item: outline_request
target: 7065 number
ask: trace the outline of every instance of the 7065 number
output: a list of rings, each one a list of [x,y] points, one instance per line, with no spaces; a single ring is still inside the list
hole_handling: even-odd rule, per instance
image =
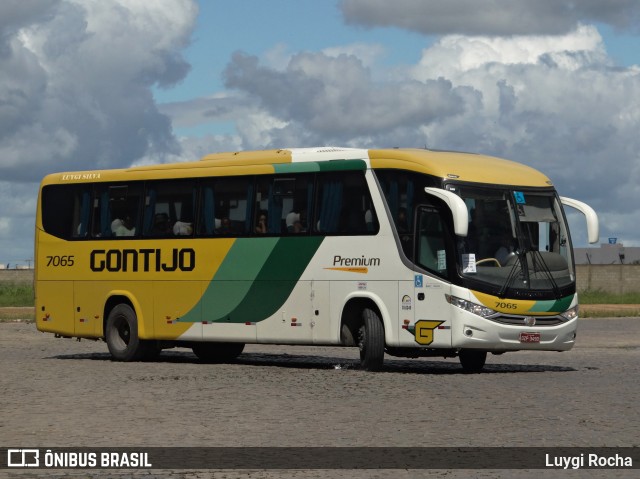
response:
[[[74,255],[65,255],[61,256],[46,256],[47,260],[46,267],[68,267],[74,265],[74,259],[75,259]]]

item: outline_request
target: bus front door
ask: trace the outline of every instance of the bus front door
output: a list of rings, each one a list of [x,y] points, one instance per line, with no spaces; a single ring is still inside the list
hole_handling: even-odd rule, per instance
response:
[[[451,284],[443,279],[449,276],[448,268],[451,263],[448,258],[447,237],[447,230],[441,210],[433,206],[422,206],[417,209],[415,260],[417,266],[414,276],[414,340],[420,347],[451,348],[451,333],[450,306],[446,299],[446,295],[451,293]]]

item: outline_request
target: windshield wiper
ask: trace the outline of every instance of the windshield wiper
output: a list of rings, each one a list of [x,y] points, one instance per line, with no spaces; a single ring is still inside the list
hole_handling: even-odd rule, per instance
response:
[[[535,273],[539,270],[543,272],[551,284],[554,294],[558,300],[561,298],[560,290],[551,272],[540,251],[534,249],[532,256],[532,263]]]
[[[502,299],[505,297],[511,285],[520,271],[522,270],[522,262],[524,259],[525,269],[526,267],[526,252],[515,251],[516,259],[513,264],[505,281],[502,286],[498,292],[498,297]]]

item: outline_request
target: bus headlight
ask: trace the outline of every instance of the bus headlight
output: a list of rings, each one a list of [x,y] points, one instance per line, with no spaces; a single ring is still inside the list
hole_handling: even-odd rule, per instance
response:
[[[456,297],[451,295],[445,294],[446,299],[448,303],[452,305],[474,314],[482,317],[487,318],[498,313],[496,311],[481,305]]]
[[[577,305],[561,314],[559,315],[565,319],[565,320],[569,321],[577,318],[579,310],[578,305]]]

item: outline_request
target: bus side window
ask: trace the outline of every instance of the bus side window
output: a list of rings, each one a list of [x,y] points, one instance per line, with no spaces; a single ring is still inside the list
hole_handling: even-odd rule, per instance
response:
[[[398,170],[376,170],[376,175],[379,180],[404,253],[409,260],[413,260],[414,228],[414,219],[416,208],[416,203],[422,201],[423,196],[422,189],[425,185],[425,179],[419,175]]]
[[[281,192],[278,184],[273,176],[258,176],[256,183],[255,202],[253,210],[254,212],[253,233],[259,235],[265,234],[274,235],[280,235],[282,232],[282,220],[283,200],[287,192]]]
[[[254,209],[253,208],[255,221],[253,227],[254,234],[282,235],[287,234],[303,234],[308,232],[308,215],[313,196],[313,174],[300,174],[296,175],[282,175],[257,176],[256,191]],[[264,217],[265,224],[260,223]]]
[[[181,181],[157,181],[147,183],[147,188],[145,196],[144,219],[144,235],[154,237],[189,236],[193,234],[195,204],[196,198],[195,181],[191,180]]]
[[[287,234],[305,234],[309,232],[309,226],[308,221],[310,216],[314,193],[313,184],[313,176],[308,174],[301,174],[294,176],[288,186],[291,191],[285,196],[283,196],[283,206],[282,213],[284,225],[284,229]]]
[[[379,230],[377,217],[373,206],[367,184],[362,171],[353,171],[349,172],[331,173],[318,175],[318,193],[316,203],[316,214],[314,226],[314,231],[318,233],[330,234],[334,233],[351,234],[375,234]]]
[[[251,210],[254,186],[254,176],[244,177],[222,177],[203,182],[201,193],[201,200],[200,217],[198,234],[204,236],[244,236],[248,234],[251,228]]]
[[[45,186],[43,190],[42,206],[42,218],[43,226],[46,232],[55,236],[66,239],[79,238],[85,238],[88,232],[90,216],[91,185],[87,184],[77,185],[53,185]]]
[[[136,182],[128,184],[99,185],[96,189],[93,206],[92,237],[110,238],[117,237],[130,237],[139,235],[140,229],[140,203],[142,195],[142,182]]]

